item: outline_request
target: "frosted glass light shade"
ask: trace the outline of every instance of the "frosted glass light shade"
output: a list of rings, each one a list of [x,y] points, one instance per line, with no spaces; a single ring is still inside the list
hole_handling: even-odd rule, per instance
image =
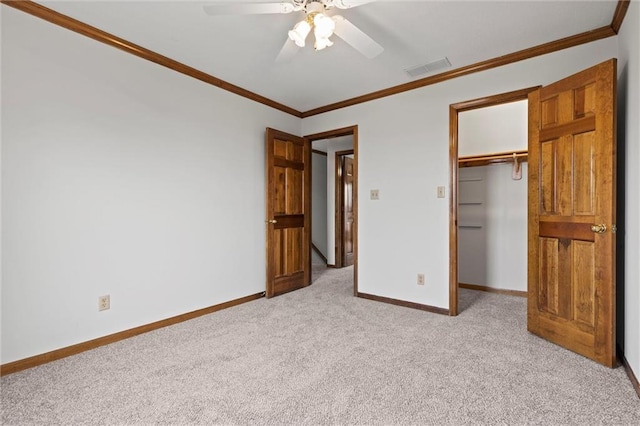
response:
[[[310,24],[303,20],[297,23],[292,30],[291,29],[288,33],[289,38],[294,41],[297,46],[301,47],[305,47],[305,40],[307,36],[311,30]]]
[[[316,36],[316,40],[314,46],[315,50],[321,50],[327,47],[329,47],[333,45],[333,43],[329,38],[325,37],[317,37],[317,34]]]
[[[335,22],[329,17],[321,13],[314,16],[314,32],[317,38],[328,38],[332,35],[335,28]]]

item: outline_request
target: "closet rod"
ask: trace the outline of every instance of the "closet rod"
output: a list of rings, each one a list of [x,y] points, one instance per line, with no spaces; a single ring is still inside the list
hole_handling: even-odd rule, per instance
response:
[[[513,151],[482,155],[459,157],[458,162],[459,167],[466,167],[483,166],[493,164],[512,162],[515,154],[519,162],[527,161],[528,157],[528,150],[521,150],[519,151]]]

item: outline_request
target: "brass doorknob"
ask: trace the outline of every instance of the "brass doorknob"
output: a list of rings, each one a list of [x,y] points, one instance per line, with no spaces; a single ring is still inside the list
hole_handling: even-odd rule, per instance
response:
[[[269,224],[276,224],[277,222],[277,220],[273,219],[269,220],[267,220],[266,223]]]
[[[592,232],[601,234],[606,232],[607,230],[607,226],[604,224],[593,224],[595,225],[591,225],[591,230]]]

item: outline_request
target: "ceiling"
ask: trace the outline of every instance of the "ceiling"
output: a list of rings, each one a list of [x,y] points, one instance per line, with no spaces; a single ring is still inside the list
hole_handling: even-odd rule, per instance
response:
[[[299,111],[306,111],[412,81],[405,69],[447,57],[454,69],[587,31],[611,25],[618,0],[523,1],[409,1],[379,0],[355,8],[333,12],[344,16],[384,47],[384,52],[374,59],[366,58],[334,35],[334,46],[316,52],[309,42],[288,62],[277,64],[275,60],[287,36],[287,31],[304,16],[303,12],[281,15],[210,16],[204,13],[203,5],[219,2],[167,1],[100,1],[90,0],[60,1],[38,1],[47,7],[250,91]],[[418,76],[422,79],[447,69]],[[226,3],[247,3],[243,0],[231,0]],[[266,0],[247,0],[256,4]]]

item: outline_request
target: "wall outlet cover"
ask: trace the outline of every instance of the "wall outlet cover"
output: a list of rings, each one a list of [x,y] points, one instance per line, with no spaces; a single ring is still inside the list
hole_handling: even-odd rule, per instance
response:
[[[105,296],[100,296],[98,299],[98,311],[102,311],[110,309],[110,295],[103,295]]]

